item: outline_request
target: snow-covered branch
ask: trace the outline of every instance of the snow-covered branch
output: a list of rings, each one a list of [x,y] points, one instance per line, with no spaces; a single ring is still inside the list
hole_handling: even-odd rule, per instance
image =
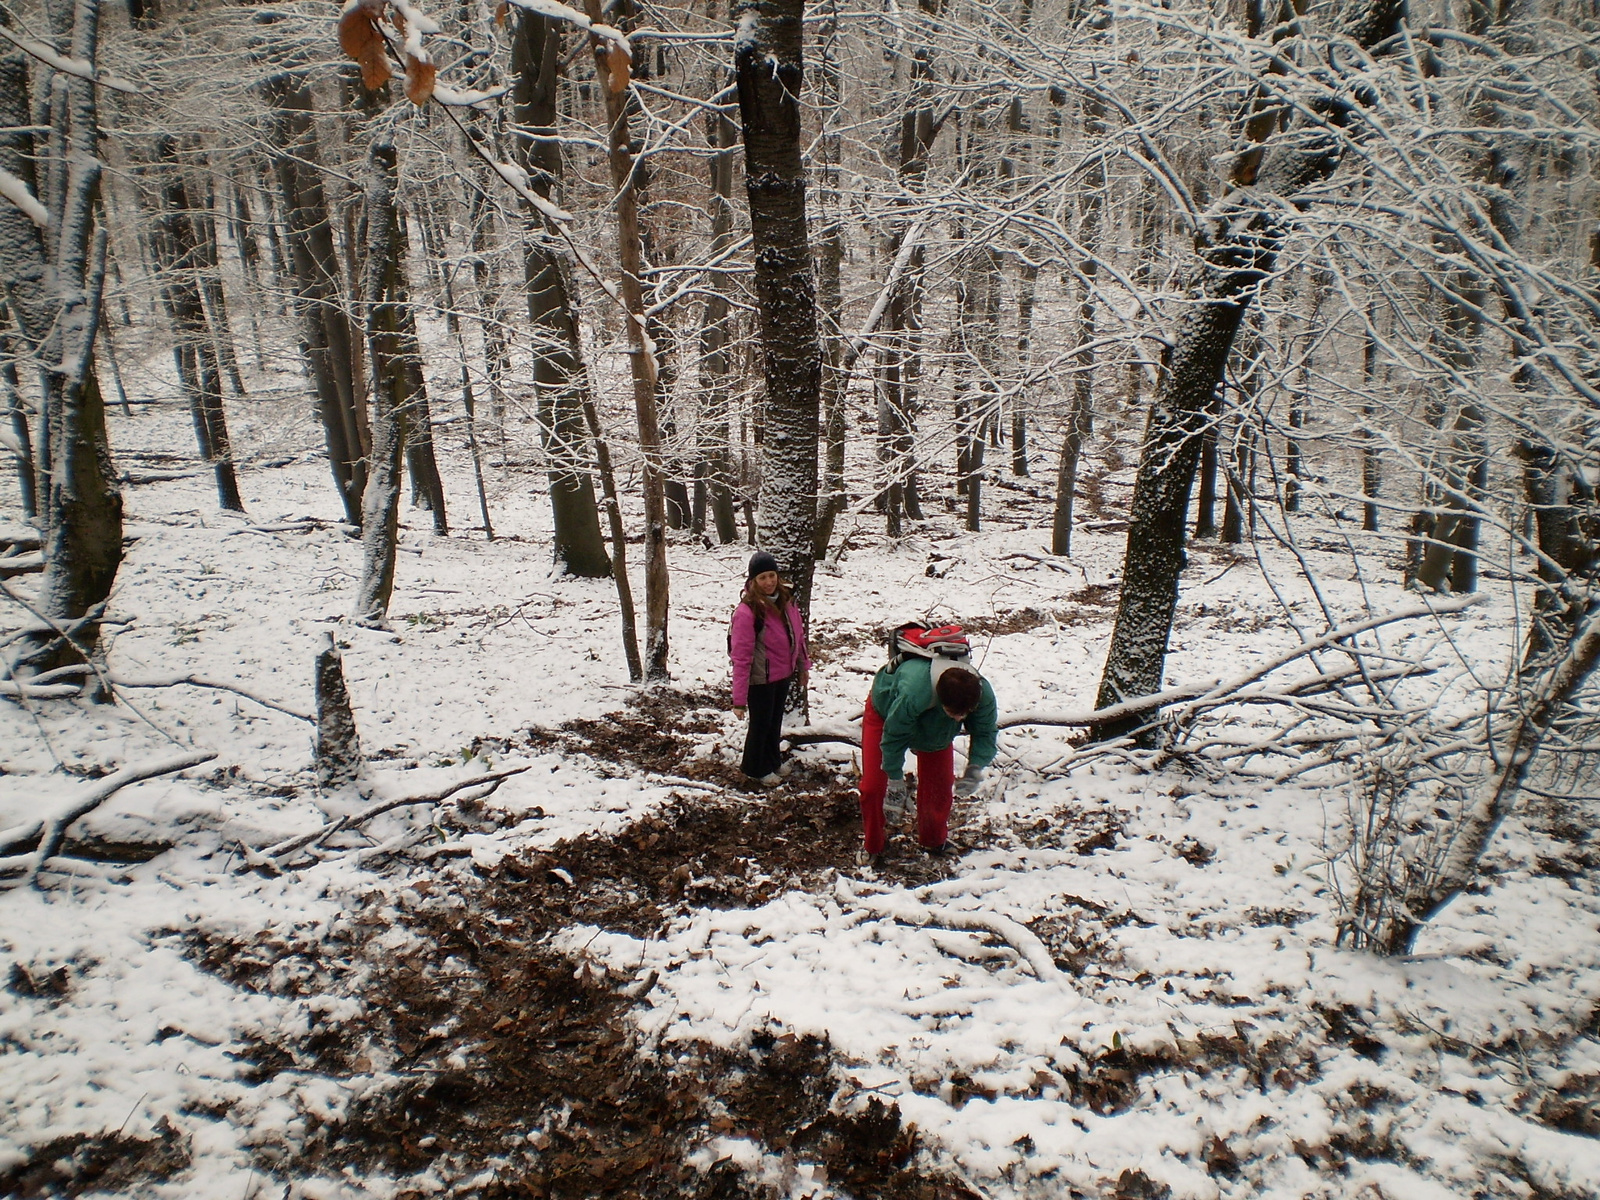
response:
[[[191,768],[214,759],[216,751],[191,751],[184,754],[130,766],[100,780],[41,816],[23,824],[0,831],[0,849],[9,849],[37,838],[39,843],[32,853],[0,858],[0,874],[20,871],[20,879],[0,882],[0,887],[14,887],[23,884],[36,884],[44,864],[58,852],[69,828],[74,822],[93,811],[118,791],[130,784]]]

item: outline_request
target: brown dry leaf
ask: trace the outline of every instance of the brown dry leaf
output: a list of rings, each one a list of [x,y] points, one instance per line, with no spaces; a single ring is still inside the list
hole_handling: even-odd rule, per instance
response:
[[[405,93],[414,105],[420,107],[425,106],[434,93],[436,69],[433,64],[407,55],[405,62]]]
[[[503,27],[508,12],[509,4],[503,0],[495,9],[494,19],[496,24]]]
[[[362,4],[348,10],[340,18],[338,28],[339,42],[342,50],[361,67],[363,82],[367,89],[374,90],[382,86],[392,75],[385,52],[385,40],[378,26],[378,16],[382,10],[382,1],[363,0]]]

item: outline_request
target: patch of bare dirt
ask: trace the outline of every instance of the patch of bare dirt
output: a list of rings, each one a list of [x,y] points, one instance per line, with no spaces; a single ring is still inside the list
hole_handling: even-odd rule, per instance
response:
[[[292,995],[353,994],[363,1001],[359,1017],[325,1020],[302,1036],[274,1035],[246,1053],[257,1077],[298,1069],[346,1079],[362,1098],[337,1120],[316,1122],[303,1144],[262,1163],[280,1177],[377,1171],[403,1180],[426,1171],[446,1184],[443,1194],[484,1198],[613,1196],[775,1199],[780,1193],[724,1160],[703,1171],[688,1159],[717,1135],[750,1139],[780,1164],[802,1163],[856,1195],[906,1200],[962,1200],[975,1194],[954,1176],[914,1168],[919,1137],[893,1104],[849,1105],[828,1044],[772,1031],[739,1055],[704,1046],[674,1046],[670,1054],[640,1044],[626,1013],[637,1002],[630,981],[611,979],[550,949],[547,935],[580,922],[648,937],[691,908],[757,905],[785,890],[828,888],[840,864],[851,862],[860,836],[854,787],[797,762],[784,787],[773,793],[681,796],[614,835],[590,835],[504,860],[492,872],[461,866],[376,897],[334,932],[189,941],[201,963],[244,986]],[[713,730],[719,715],[703,694],[644,692],[636,709],[499,744],[560,745],[609,764],[705,778],[715,765],[689,754],[698,721]],[[951,861],[904,852],[887,858],[879,872],[917,884],[949,875]],[[396,926],[417,935],[394,951]],[[421,1200],[421,1189],[397,1193],[404,1200]]]
[[[143,1139],[109,1131],[96,1135],[77,1134],[55,1139],[34,1149],[27,1161],[0,1173],[0,1195],[23,1200],[34,1197],[76,1197],[87,1192],[137,1194],[141,1185],[165,1179],[188,1167],[191,1161],[190,1139],[164,1117],[155,1125],[155,1138]]]

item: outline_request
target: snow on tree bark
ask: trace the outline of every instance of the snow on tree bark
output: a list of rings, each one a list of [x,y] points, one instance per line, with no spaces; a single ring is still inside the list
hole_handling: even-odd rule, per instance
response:
[[[821,368],[814,276],[806,228],[806,187],[801,158],[800,98],[803,76],[803,0],[739,0],[731,11],[736,24],[735,67],[746,155],[746,186],[751,219],[766,398],[766,429],[762,452],[760,540],[792,582],[803,611],[808,611],[814,564],[818,470],[817,456]]]
[[[369,151],[366,196],[366,275],[363,287],[373,385],[373,445],[370,474],[364,499],[362,528],[363,570],[353,616],[361,624],[380,625],[385,621],[393,589],[401,487],[401,464],[409,425],[410,375],[400,310],[406,299],[397,253],[398,233],[395,203],[396,150],[385,129],[379,129]]]

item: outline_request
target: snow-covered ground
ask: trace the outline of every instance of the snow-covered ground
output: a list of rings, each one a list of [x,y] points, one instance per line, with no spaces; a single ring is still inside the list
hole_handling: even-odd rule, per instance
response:
[[[1549,1097],[1587,1087],[1590,1129],[1600,1061],[1600,907],[1592,871],[1550,872],[1549,834],[1514,818],[1497,838],[1484,882],[1424,931],[1414,956],[1388,960],[1337,948],[1326,857],[1348,819],[1344,796],[1303,781],[1274,787],[1260,775],[1192,772],[1110,757],[1064,772],[1070,729],[1033,726],[1007,731],[990,781],[962,818],[985,837],[942,881],[915,885],[841,861],[831,887],[785,893],[754,909],[683,909],[659,938],[575,925],[556,936],[560,950],[626,977],[659,976],[630,1016],[653,1054],[694,1043],[746,1048],[757,1033],[825,1034],[844,1075],[838,1105],[892,1098],[921,1134],[923,1160],[987,1196],[1113,1195],[1120,1182],[1179,1200],[1219,1198],[1600,1196],[1600,1142],[1540,1118]],[[310,724],[231,692],[190,686],[131,689],[127,704],[0,700],[0,829],[110,770],[193,747],[217,752],[205,767],[126,788],[73,831],[115,842],[173,842],[150,862],[47,872],[45,889],[0,892],[0,1175],[71,1135],[188,1138],[189,1166],[108,1192],[163,1197],[397,1195],[387,1175],[280,1179],[273,1165],[386,1081],[382,1062],[362,1074],[256,1069],[245,1048],[349,1015],[358,988],[245,987],[204,966],[192,934],[261,942],[323,936],[352,911],[435,871],[449,878],[591,831],[619,829],[666,803],[675,782],[640,771],[598,771],[560,750],[475,752],[488,740],[618,711],[629,697],[612,584],[551,576],[542,476],[532,470],[489,472],[497,539],[432,536],[421,513],[405,529],[390,633],[347,624],[361,548],[344,533],[311,422],[283,401],[233,406],[248,516],[219,514],[205,475],[128,489],[129,551],[115,592],[111,670],[128,681],[186,674],[230,683],[291,710],[311,711],[312,659],[326,631],[339,640],[375,798],[414,795],[490,769],[529,765],[493,797],[510,819],[469,837],[471,856],[430,865],[344,854],[276,877],[243,870],[245,855],[352,809],[359,797],[318,794],[309,776]],[[1079,530],[1071,562],[1049,559],[1046,504],[996,487],[990,531],[968,535],[943,511],[895,546],[862,517],[841,562],[817,571],[813,631],[846,644],[814,672],[813,722],[844,723],[859,713],[884,625],[921,615],[1017,629],[977,638],[977,654],[1006,711],[1088,708],[1110,631],[1123,544],[1119,532]],[[1267,545],[1256,555],[1194,547],[1168,670],[1173,685],[1233,676],[1297,640],[1285,609],[1311,634],[1328,627],[1292,556]],[[725,629],[749,547],[708,548],[684,533],[672,544],[672,687],[694,692],[726,686]],[[1326,600],[1340,619],[1407,603],[1391,564],[1312,548]],[[1454,621],[1455,641],[1488,676],[1503,670],[1515,638],[1509,599],[1489,581],[1490,601]],[[837,1194],[832,1185],[733,1132],[706,1131],[705,1161],[731,1157],[793,1196]],[[113,421],[119,454],[182,446],[184,414],[168,409]],[[1412,622],[1382,635],[1399,655],[1444,655],[1436,622]],[[468,464],[453,448],[444,466],[457,521],[471,525]],[[428,815],[400,809],[367,827],[373,842],[427,828]],[[740,736],[730,714],[700,739],[716,755]],[[824,744],[801,756],[846,768],[848,750]],[[1439,703],[1467,704],[1464,684]]]

